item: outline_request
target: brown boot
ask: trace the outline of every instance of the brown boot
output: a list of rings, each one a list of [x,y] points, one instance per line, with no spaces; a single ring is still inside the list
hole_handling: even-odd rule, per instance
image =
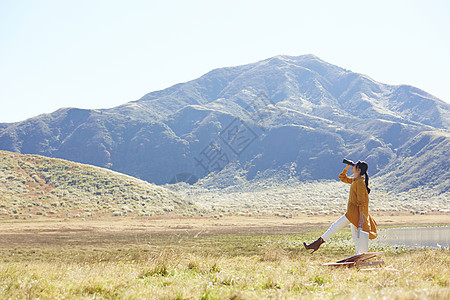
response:
[[[322,243],[323,244],[325,242],[322,238],[321,236],[320,238],[315,241],[312,243],[308,245],[304,242],[303,244],[307,250],[314,249],[311,253],[311,254],[318,250]]]

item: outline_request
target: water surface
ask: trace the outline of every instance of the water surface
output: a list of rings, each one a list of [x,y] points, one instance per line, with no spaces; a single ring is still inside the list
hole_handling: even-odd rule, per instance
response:
[[[375,242],[382,245],[404,246],[409,247],[440,247],[449,248],[450,232],[450,226],[441,226],[439,227],[418,227],[396,228],[380,230],[379,235]]]

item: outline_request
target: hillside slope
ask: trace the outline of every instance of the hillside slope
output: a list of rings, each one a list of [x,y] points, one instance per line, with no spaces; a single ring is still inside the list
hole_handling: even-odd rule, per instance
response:
[[[193,206],[181,199],[172,192],[162,187],[105,169],[62,160],[34,155],[25,155],[3,151],[0,151],[0,217],[7,218],[26,218],[43,216],[63,218],[74,217],[136,215],[152,215],[174,211],[181,212],[189,210]]]
[[[403,191],[421,186],[432,187],[438,193],[450,193],[450,133],[432,131],[430,132],[422,132],[409,141],[398,150],[398,158],[392,161],[391,165],[381,174],[379,180],[385,182],[385,186],[390,190]]]

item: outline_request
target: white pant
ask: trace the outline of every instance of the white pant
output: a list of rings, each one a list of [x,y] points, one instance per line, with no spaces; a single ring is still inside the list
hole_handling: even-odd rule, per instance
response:
[[[342,229],[350,224],[352,233],[352,238],[355,244],[356,252],[358,254],[368,252],[369,233],[361,230],[358,238],[358,228],[351,223],[344,214],[342,217],[341,217],[329,227],[329,229],[321,236],[324,241],[326,241],[330,239],[332,235],[334,235],[338,230]]]

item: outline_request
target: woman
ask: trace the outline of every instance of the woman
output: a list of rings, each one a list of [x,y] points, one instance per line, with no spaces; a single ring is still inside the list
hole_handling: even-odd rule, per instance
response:
[[[352,237],[355,244],[357,254],[368,252],[368,239],[373,239],[377,237],[377,225],[375,221],[370,215],[368,211],[370,187],[368,187],[369,177],[367,173],[368,167],[367,162],[359,161],[350,168],[354,175],[353,177],[347,177],[347,172],[352,164],[349,160],[347,165],[339,176],[340,180],[345,183],[351,184],[349,199],[347,207],[347,212],[334,223],[330,227],[319,239],[308,245],[303,243],[306,249],[313,249],[312,253],[319,249],[320,245],[331,238],[331,236],[339,230],[350,224],[351,225]]]

